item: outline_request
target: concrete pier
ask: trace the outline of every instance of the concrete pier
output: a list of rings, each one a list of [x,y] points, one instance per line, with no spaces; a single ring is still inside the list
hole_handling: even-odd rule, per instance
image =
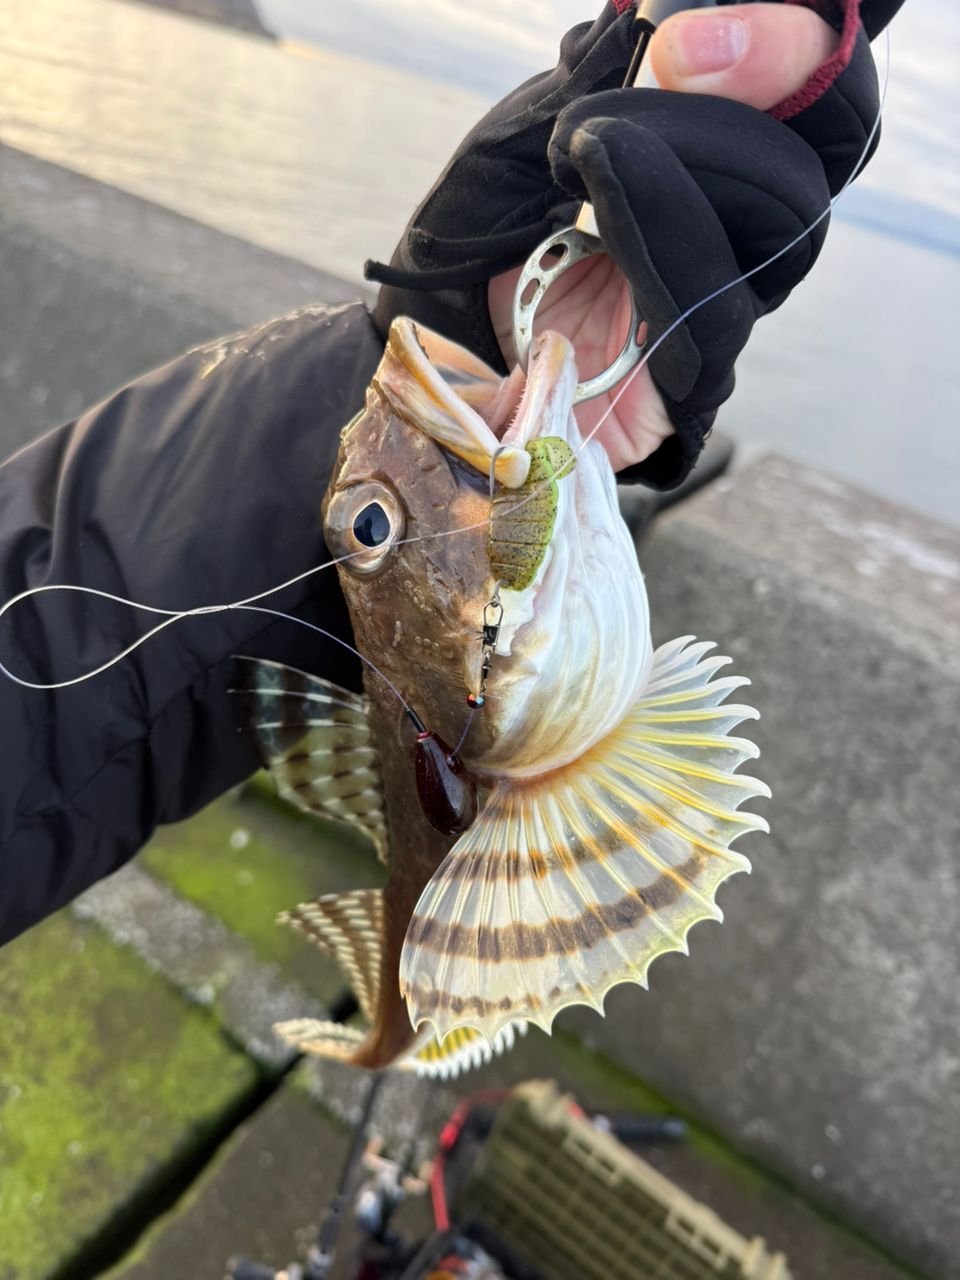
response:
[[[690,959],[668,956],[653,967],[650,993],[624,989],[610,997],[607,1019],[571,1015],[553,1040],[531,1035],[521,1051],[461,1087],[553,1074],[590,1106],[680,1110],[691,1123],[693,1142],[651,1158],[745,1235],[759,1234],[789,1255],[794,1276],[879,1280],[905,1275],[952,1276],[960,1249],[960,1210],[955,1175],[958,1132],[958,760],[960,545],[957,532],[852,489],[832,476],[774,457],[759,460],[656,518],[640,546],[657,640],[688,632],[716,642],[753,681],[750,698],[761,711],[757,773],[772,785],[771,836],[743,842],[756,868],[721,891],[727,923],[693,932]],[[341,1123],[357,1106],[356,1075],[294,1062],[270,1034],[271,1019],[326,1007],[340,980],[296,935],[273,927],[274,912],[313,895],[377,881],[373,856],[328,827],[315,833],[252,790],[160,835],[136,864],[0,956],[0,1041],[0,1278],[29,1280],[88,1275],[111,1263],[124,1280],[184,1274],[215,1274],[231,1250],[287,1261],[307,1242],[343,1149]],[[343,281],[10,149],[0,149],[0,454],[18,446],[184,348],[300,305],[356,296]],[[389,1095],[380,1121],[389,1135],[414,1107],[408,1094]],[[436,1126],[457,1095],[437,1096]]]

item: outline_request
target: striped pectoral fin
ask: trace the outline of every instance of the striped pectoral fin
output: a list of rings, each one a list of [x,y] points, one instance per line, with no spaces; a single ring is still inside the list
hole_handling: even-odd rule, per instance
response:
[[[372,1022],[377,999],[384,927],[383,891],[379,889],[361,889],[338,895],[327,895],[302,904],[280,915],[277,922],[289,924],[304,934],[325,953],[336,960],[344,974],[367,1020]]]
[[[383,861],[386,837],[379,755],[371,737],[365,698],[317,677],[271,661],[238,657],[243,679],[239,691],[248,699],[248,715],[264,764],[275,778],[280,796],[304,810],[357,826],[370,837]]]
[[[727,660],[704,656],[711,646],[689,644],[687,638],[659,649],[647,688],[616,730],[571,765],[537,780],[498,783],[476,822],[459,840],[421,895],[406,935],[399,975],[413,1024],[429,1023],[441,1039],[459,1028],[474,1028],[490,1040],[511,1021],[524,1018],[548,1030],[559,1010],[580,1003],[601,1009],[608,989],[628,980],[645,986],[650,963],[664,951],[687,951],[687,933],[698,921],[723,918],[714,897],[721,882],[750,864],[729,846],[742,832],[767,829],[763,819],[738,809],[745,800],[770,794],[765,784],[735,771],[743,761],[758,754],[752,743],[731,734],[738,724],[757,715],[751,707],[724,703],[745,679],[714,677]]]

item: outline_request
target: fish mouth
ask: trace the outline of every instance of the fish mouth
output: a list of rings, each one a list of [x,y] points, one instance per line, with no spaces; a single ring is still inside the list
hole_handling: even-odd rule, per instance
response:
[[[403,316],[391,324],[386,353],[375,382],[394,410],[439,444],[508,488],[518,488],[526,481],[531,461],[525,445],[541,436],[561,434],[572,408],[578,375],[572,346],[565,337],[551,330],[539,335],[531,346],[527,370],[518,367],[506,378],[502,378],[471,353]]]
[[[516,379],[519,390],[513,410],[488,422],[495,434],[499,434],[501,447],[519,443],[525,445],[538,437],[566,435],[566,424],[573,407],[578,377],[573,347],[567,339],[555,331],[547,331],[535,339],[531,346],[527,370],[523,371],[519,366],[501,385],[499,395],[508,403],[511,380]],[[502,413],[500,405],[493,405],[494,412]]]

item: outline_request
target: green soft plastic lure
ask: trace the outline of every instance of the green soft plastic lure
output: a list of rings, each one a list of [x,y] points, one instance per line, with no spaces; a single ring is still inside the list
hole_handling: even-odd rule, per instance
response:
[[[560,437],[542,437],[531,442],[525,447],[532,458],[529,473],[523,485],[514,489],[500,488],[493,498],[489,538],[491,565],[494,573],[504,586],[514,590],[523,590],[533,582],[543,561],[554,530],[558,506],[558,481],[572,472],[577,461],[570,445]]]

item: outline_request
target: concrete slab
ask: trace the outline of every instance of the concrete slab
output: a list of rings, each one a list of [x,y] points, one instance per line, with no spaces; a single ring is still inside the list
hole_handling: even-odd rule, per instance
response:
[[[215,919],[134,864],[92,887],[72,907],[77,918],[93,920],[120,946],[131,946],[150,968],[159,972],[191,1001],[206,1007],[229,1034],[260,1065],[275,1072],[288,1066],[297,1054],[272,1032],[275,1021],[302,1016],[325,1017],[325,1005],[285,979],[276,965],[262,963],[251,946]]]
[[[0,459],[41,432],[68,420],[132,378],[199,344],[306,304],[353,299],[362,291],[328,274],[254,246],[91,179],[0,145],[0,397]]]
[[[842,1216],[914,1263],[939,1275],[955,1275],[960,1239],[957,1153],[960,1149],[960,1058],[956,1036],[960,1019],[960,888],[958,803],[960,684],[955,608],[959,537],[823,478],[773,459],[757,463],[661,519],[641,548],[656,639],[687,633],[714,640],[754,682],[749,699],[764,715],[754,734],[764,753],[754,771],[772,786],[773,800],[763,806],[774,834],[742,841],[756,871],[722,890],[725,926],[695,930],[689,960],[672,954],[653,967],[650,994],[624,988],[610,996],[605,1021],[586,1013],[568,1023]]]
[[[133,954],[117,950],[100,931],[61,914],[5,948],[0,964],[0,1277],[4,1280],[42,1280],[72,1265],[74,1275],[95,1274],[94,1251],[150,1200],[204,1141],[242,1107],[260,1083],[254,1062],[230,1046],[210,1016],[186,1003],[163,979],[151,974]]]
[[[919,629],[941,644],[960,644],[960,529],[923,516],[860,489],[835,476],[774,455],[766,455],[741,475],[732,473],[704,490],[695,507],[686,506],[679,516],[707,536],[785,570],[797,580],[837,593],[842,601],[850,600],[871,606],[874,626],[887,628],[895,641]],[[758,565],[758,581],[766,582]]]
[[[185,823],[161,828],[141,857],[141,865],[188,902],[207,911],[245,940],[260,962],[270,965],[311,998],[327,1003],[341,992],[345,983],[338,969],[297,931],[275,924],[277,913],[318,895],[381,884],[385,875],[368,842],[343,824],[318,822],[277,803],[258,800],[254,794],[218,802]]]
[[[108,1274],[110,1280],[168,1280],[172,1277],[222,1277],[227,1260],[237,1255],[281,1265],[302,1257],[315,1236],[319,1220],[334,1193],[350,1138],[294,1089],[280,1090],[251,1120],[239,1128],[198,1182],[170,1213],[160,1220],[132,1254]]]

